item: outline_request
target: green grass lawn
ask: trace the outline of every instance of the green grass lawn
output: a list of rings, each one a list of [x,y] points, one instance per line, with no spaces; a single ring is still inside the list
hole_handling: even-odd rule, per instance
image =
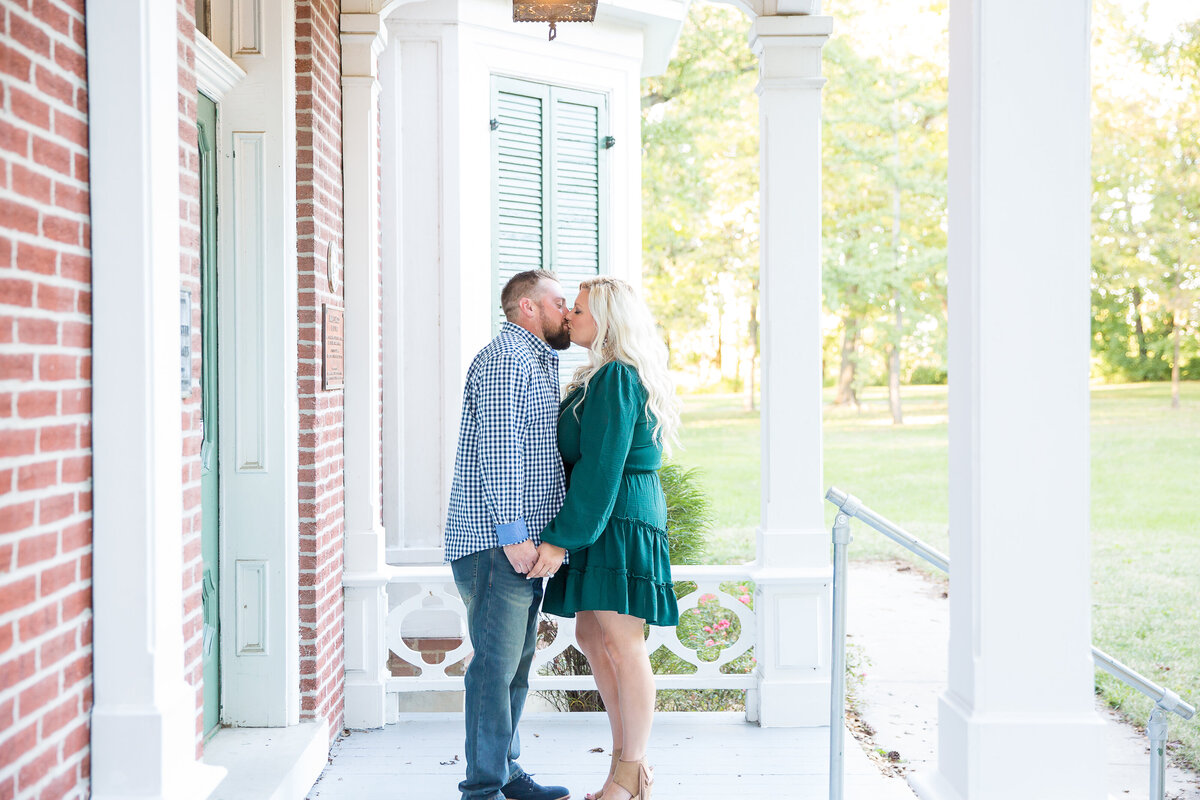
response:
[[[1093,637],[1098,646],[1197,705],[1200,697],[1200,486],[1200,383],[1184,383],[1182,409],[1170,410],[1168,384],[1097,386],[1092,395]],[[884,388],[866,388],[861,410],[826,407],[824,430],[825,483],[856,494],[875,510],[941,550],[948,551],[947,397],[945,387],[905,387],[903,394],[906,425],[891,426]],[[754,532],[760,517],[760,434],[758,413],[744,410],[741,395],[689,395],[684,402],[683,450],[674,455],[679,464],[701,468],[701,481],[712,500],[715,522],[706,562],[735,563],[754,559]],[[917,563],[914,556],[858,524],[851,556],[860,559],[899,557]],[[1097,680],[1107,699],[1143,724],[1152,704],[1105,675]],[[1171,737],[1182,742],[1177,754],[1193,765],[1200,764],[1200,723],[1171,717]],[[827,504],[827,522],[832,525],[833,507]]]

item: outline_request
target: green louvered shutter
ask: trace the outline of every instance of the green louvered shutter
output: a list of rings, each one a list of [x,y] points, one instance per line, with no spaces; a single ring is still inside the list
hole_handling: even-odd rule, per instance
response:
[[[549,161],[549,140],[545,133],[549,103],[549,87],[505,78],[495,78],[493,82],[493,249],[493,304],[496,328],[504,319],[499,300],[500,290],[513,275],[526,270],[543,268],[549,233],[549,216],[546,202],[548,178],[546,166]]]
[[[497,327],[504,318],[498,302],[501,288],[516,272],[541,267],[558,273],[569,302],[573,300],[581,280],[608,272],[605,249],[607,186],[607,100],[603,94],[500,77],[493,78],[493,293]],[[585,359],[578,347],[561,354],[563,382]]]
[[[602,228],[604,215],[601,158],[606,151],[602,142],[607,126],[603,95],[558,87],[551,87],[550,137],[551,141],[550,220],[551,234],[549,268],[556,272],[570,303],[574,298],[580,282],[604,272]],[[561,382],[564,386],[576,367],[587,361],[582,349],[573,347],[560,355]]]

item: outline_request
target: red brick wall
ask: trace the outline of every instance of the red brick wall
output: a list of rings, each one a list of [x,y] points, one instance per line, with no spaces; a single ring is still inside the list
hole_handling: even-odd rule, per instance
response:
[[[178,75],[180,214],[180,258],[181,288],[192,292],[192,391],[183,400],[181,417],[183,506],[181,535],[183,551],[183,634],[185,646],[184,665],[185,680],[195,689],[197,758],[201,755],[203,728],[203,687],[201,590],[203,569],[201,547],[201,465],[202,421],[200,380],[201,368],[200,216],[197,117],[198,110],[196,82],[194,0],[177,0],[178,18]]]
[[[333,293],[327,277],[326,254],[329,241],[340,254],[342,246],[342,197],[339,5],[335,0],[301,0],[296,4],[297,160],[297,193],[299,293],[298,384],[300,419],[299,484],[300,549],[301,714],[304,719],[325,718],[333,735],[341,729],[344,712],[343,559],[343,397],[342,392],[321,390],[321,303],[344,307],[340,286]]]
[[[90,771],[88,715],[92,705],[91,522],[91,284],[85,35],[82,0],[41,0],[32,4],[5,3],[0,12],[0,296],[0,798],[85,798]]]

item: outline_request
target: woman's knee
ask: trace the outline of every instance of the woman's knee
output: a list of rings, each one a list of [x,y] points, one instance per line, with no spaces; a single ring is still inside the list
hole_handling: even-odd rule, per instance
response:
[[[641,630],[637,629],[628,630],[624,629],[612,630],[607,628],[604,632],[604,647],[610,658],[618,665],[640,662],[646,659],[646,651],[645,642]]]
[[[593,614],[586,612],[579,612],[576,617],[575,634],[576,642],[581,650],[589,659],[597,655],[603,654],[605,650],[604,635],[599,623]]]

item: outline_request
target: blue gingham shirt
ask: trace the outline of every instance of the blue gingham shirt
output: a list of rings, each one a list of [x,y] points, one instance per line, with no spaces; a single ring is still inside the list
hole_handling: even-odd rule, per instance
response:
[[[530,538],[539,545],[541,532],[561,507],[565,492],[563,466],[557,443],[557,418],[559,394],[558,354],[537,336],[510,322],[504,322],[499,334],[477,354],[467,373],[454,475],[445,530],[445,560],[451,561],[482,550],[520,542]]]

